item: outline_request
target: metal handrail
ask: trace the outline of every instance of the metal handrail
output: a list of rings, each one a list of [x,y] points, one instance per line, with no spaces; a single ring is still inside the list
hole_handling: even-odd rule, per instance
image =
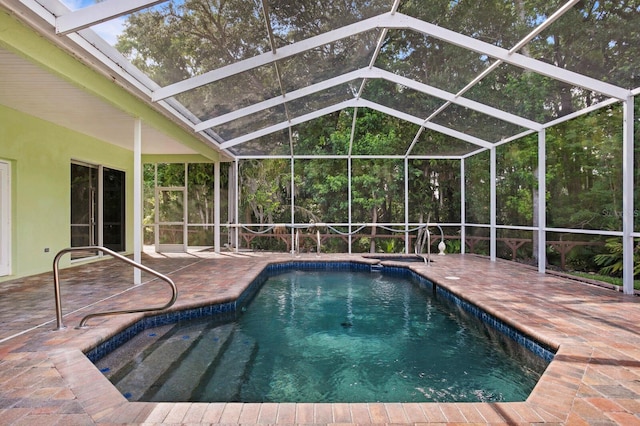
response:
[[[416,245],[414,249],[416,255],[421,255],[423,251],[424,247],[424,238],[426,234],[427,240],[427,257],[422,257],[427,265],[430,266],[431,260],[431,236],[429,230],[429,226],[436,226],[440,231],[441,236],[441,240],[438,246],[440,251],[439,255],[444,255],[444,233],[442,227],[438,224],[432,224],[428,222],[418,228],[424,230],[424,234],[420,237],[419,233],[416,239]]]
[[[426,266],[430,266],[431,258],[431,236],[428,228],[429,224],[425,224],[423,228],[424,232],[421,237],[418,237],[414,248],[415,254],[418,256],[423,257],[424,263],[428,265]],[[427,256],[422,256],[425,240],[424,242],[425,234],[427,239]]]
[[[177,288],[174,282],[166,276],[156,271],[130,259],[105,247],[99,246],[86,246],[82,247],[72,247],[61,250],[56,255],[53,262],[54,286],[56,310],[57,330],[61,330],[66,328],[63,323],[62,316],[59,273],[59,260],[64,254],[76,251],[100,251],[153,275],[168,283],[171,287],[172,291],[172,296],[170,301],[166,304],[160,307],[147,308],[132,310],[124,310],[100,312],[89,314],[82,318],[79,327],[86,327],[86,322],[93,317],[133,313],[137,313],[155,311],[167,309],[174,304],[177,298]]]

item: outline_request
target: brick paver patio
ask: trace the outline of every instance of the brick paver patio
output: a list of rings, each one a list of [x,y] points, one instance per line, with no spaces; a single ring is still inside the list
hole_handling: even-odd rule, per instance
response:
[[[433,423],[448,424],[599,424],[640,425],[640,298],[554,276],[539,274],[531,268],[508,261],[493,262],[473,255],[436,256],[431,266],[419,263],[403,264],[557,350],[556,355],[527,401],[516,403],[388,403],[322,404],[162,403],[128,402],[83,354],[141,317],[139,313],[91,319],[87,329],[75,329],[81,318],[89,312],[163,304],[169,297],[168,285],[143,274],[143,285],[132,286],[132,268],[109,260],[63,270],[61,274],[65,330],[55,331],[55,308],[51,273],[0,283],[0,425],[149,424],[397,424]],[[291,260],[292,256],[256,253],[219,254],[205,252],[170,256],[146,255],[142,263],[170,276],[180,289],[176,309],[233,299],[270,262]],[[355,255],[322,255],[319,260],[363,259]],[[314,255],[303,255],[301,259],[318,260]]]

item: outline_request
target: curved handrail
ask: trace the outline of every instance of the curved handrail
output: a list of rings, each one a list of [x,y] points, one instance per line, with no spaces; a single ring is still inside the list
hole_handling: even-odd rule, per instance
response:
[[[422,257],[426,265],[430,267],[431,257],[431,235],[428,228],[430,226],[426,223],[422,228],[424,232],[421,237],[418,236],[414,250],[416,255]],[[425,234],[427,239],[427,256],[422,256],[425,240]]]
[[[54,286],[56,310],[57,330],[61,330],[65,328],[62,319],[59,272],[59,260],[64,254],[76,251],[100,251],[153,275],[168,283],[171,287],[172,291],[172,296],[170,301],[161,307],[146,308],[133,310],[128,310],[108,311],[89,314],[82,318],[79,327],[86,327],[86,322],[90,319],[99,316],[104,316],[131,313],[137,313],[155,311],[166,309],[173,305],[177,299],[177,288],[174,282],[166,276],[156,271],[130,259],[105,247],[99,246],[86,246],[82,247],[72,247],[61,250],[56,255],[53,262]]]
[[[444,255],[445,246],[444,245],[444,233],[442,228],[439,224],[435,223],[430,223],[428,222],[418,228],[420,230],[424,230],[424,233],[420,239],[420,233],[416,241],[416,245],[414,249],[416,255],[421,255],[424,247],[424,239],[425,233],[428,241],[427,244],[428,257],[424,257],[425,262],[430,266],[431,250],[431,236],[429,230],[428,231],[429,226],[436,226],[440,231],[441,236],[441,240],[438,246],[440,251],[439,255]]]

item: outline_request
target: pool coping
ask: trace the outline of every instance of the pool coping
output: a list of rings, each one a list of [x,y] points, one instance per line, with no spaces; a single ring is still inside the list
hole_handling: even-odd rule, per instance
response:
[[[404,265],[386,262],[362,262],[355,260],[341,261],[323,260],[290,260],[270,263],[243,289],[237,299],[213,304],[204,303],[199,306],[187,307],[163,313],[149,313],[139,320],[84,353],[94,363],[131,339],[136,335],[148,329],[187,320],[210,318],[217,320],[235,319],[243,307],[248,305],[269,277],[289,271],[347,271],[379,273],[399,276],[416,281],[420,287],[429,287],[440,296],[445,298],[464,311],[545,361],[551,362],[558,348],[538,341],[532,336],[481,308],[465,298],[446,289],[443,285],[435,283],[423,275]]]
[[[492,412],[498,411],[500,415],[518,419],[525,422],[557,422],[562,419],[553,408],[542,412],[529,408],[529,399],[538,399],[536,390],[540,385],[536,385],[526,401],[519,402],[471,403],[435,403],[431,402],[419,403],[388,402],[350,403],[339,404],[329,403],[256,403],[215,402],[209,403],[169,402],[160,403],[128,401],[95,366],[86,353],[81,352],[72,354],[66,353],[61,364],[56,364],[61,373],[67,368],[80,369],[92,377],[91,393],[81,387],[78,393],[90,397],[95,394],[96,387],[100,389],[97,400],[86,400],[90,407],[100,407],[91,416],[99,421],[153,422],[154,417],[170,416],[172,410],[181,411],[194,404],[206,406],[205,413],[214,418],[220,415],[216,422],[227,423],[223,416],[228,406],[240,411],[261,412],[265,405],[280,412],[280,407],[287,407],[289,412],[294,406],[298,419],[302,410],[309,419],[309,423],[323,423],[331,417],[330,423],[340,423],[333,412],[333,407],[347,405],[350,410],[368,414],[371,422],[396,423],[398,419],[390,418],[389,413],[395,410],[406,412],[407,408],[415,404],[424,411],[428,409],[430,422],[449,422],[453,419],[459,423],[474,417],[473,413],[479,412],[484,419],[491,418]],[[507,318],[501,318],[474,304],[447,288],[447,283],[433,281],[424,274],[411,268],[411,263],[362,257],[343,261],[310,259],[292,259],[268,260],[250,281],[238,286],[239,293],[236,300],[226,300],[218,303],[219,313],[231,312],[249,301],[272,272],[283,272],[291,270],[328,270],[327,265],[331,265],[330,270],[354,270],[369,271],[380,266],[388,273],[399,273],[427,281],[436,287],[436,291],[444,295],[462,308],[475,315],[480,311],[480,319],[504,330],[515,331],[530,342],[534,339],[516,326],[510,325]],[[215,305],[203,304],[182,306],[160,315],[147,314],[128,327],[150,320],[149,325],[143,329],[175,321],[165,318],[176,314],[179,319],[191,319],[201,315],[208,315],[207,308],[211,308],[211,315],[216,311]],[[537,347],[555,356],[566,357],[565,350],[560,351],[559,345],[541,343]],[[456,417],[456,410],[466,411],[468,415]],[[110,340],[118,337],[116,333],[103,343],[108,345]],[[318,410],[325,413],[319,418],[315,415]],[[226,413],[231,419],[237,414]],[[347,420],[348,415],[344,414],[342,420]],[[549,372],[550,363],[543,377]],[[482,408],[483,403],[491,409]],[[543,401],[548,401],[546,394]],[[163,422],[171,422],[164,418]],[[330,417],[327,411],[332,412]]]
[[[556,355],[525,402],[491,403],[403,403],[307,404],[285,403],[281,404],[203,403],[152,403],[127,401],[83,353],[142,318],[140,314],[106,319],[87,330],[70,330],[48,335],[47,346],[32,350],[19,348],[24,342],[0,346],[3,366],[7,368],[29,366],[48,375],[59,375],[68,389],[60,403],[70,399],[78,404],[77,412],[67,413],[66,404],[51,413],[53,419],[65,419],[87,416],[91,423],[128,424],[200,423],[293,424],[311,423],[320,424],[348,423],[353,424],[478,423],[482,424],[547,423],[561,424],[584,419],[621,424],[640,422],[640,401],[617,396],[604,397],[600,394],[589,393],[599,379],[595,374],[608,367],[625,370],[607,377],[607,388],[630,389],[640,378],[640,355],[635,335],[630,335],[626,329],[621,330],[630,341],[622,341],[614,335],[595,330],[592,336],[577,335],[578,327],[567,336],[561,326],[558,332],[543,324],[537,327],[531,322],[514,320],[520,330],[557,349]],[[430,269],[420,264],[401,264],[456,295],[471,291],[474,304],[510,323],[509,312],[502,312],[501,294],[491,284],[497,277],[490,275],[497,271],[513,279],[522,279],[523,269],[511,262],[490,262],[463,256],[447,256],[447,260]],[[251,264],[242,274],[229,278],[237,284],[231,291],[210,299],[223,301],[238,293],[237,286],[246,287],[269,263],[290,262],[291,256],[282,255],[250,259]],[[457,281],[448,281],[447,277],[455,273],[464,278],[463,269],[470,265],[483,271],[469,271],[466,276],[479,278],[478,285],[465,288]],[[632,314],[638,318],[637,300],[600,289],[597,296],[633,304]],[[558,284],[562,280],[528,271],[531,282]],[[7,411],[0,408],[0,413],[18,415],[27,409],[16,406]],[[174,308],[179,309],[200,304],[186,298]],[[340,255],[332,259],[347,258],[369,264],[373,262],[357,256]],[[36,347],[39,336],[27,347]],[[552,289],[549,297],[558,297]],[[623,375],[633,375],[634,381]],[[548,325],[556,327],[552,320]],[[545,295],[540,300],[550,299]]]

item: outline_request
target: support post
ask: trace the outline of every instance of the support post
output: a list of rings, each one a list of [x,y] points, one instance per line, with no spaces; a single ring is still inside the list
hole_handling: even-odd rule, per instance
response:
[[[296,223],[295,212],[295,194],[296,190],[295,185],[295,164],[293,154],[290,159],[290,171],[291,175],[290,179],[291,191],[291,203],[290,207],[291,211],[291,218],[292,230]]]
[[[404,194],[405,216],[405,254],[410,254],[410,236],[408,231],[409,225],[409,199],[408,195],[409,193],[408,170],[408,159],[405,155],[404,162]]]
[[[460,202],[461,208],[460,215],[461,213],[461,221],[460,244],[460,253],[464,254],[466,250],[466,195],[465,191],[466,185],[465,164],[465,160],[463,157],[460,162],[460,173],[461,177],[460,182],[461,187],[460,190],[461,198]]]
[[[133,160],[134,164],[133,189],[133,261],[141,265],[142,241],[142,219],[143,215],[142,208],[143,204],[142,195],[142,189],[143,185],[142,178],[142,137],[141,118],[136,118],[134,124],[134,151]],[[134,268],[134,285],[141,284],[141,270],[138,268]]]
[[[497,229],[496,208],[497,204],[496,199],[497,194],[496,187],[497,182],[496,169],[496,149],[494,145],[490,149],[490,222],[490,261],[496,261],[497,235]]]
[[[234,237],[235,252],[239,252],[239,238],[240,229],[238,228],[239,224],[239,202],[240,198],[239,175],[239,161],[236,159],[234,162],[234,189],[235,187],[234,196],[234,222],[236,226],[234,229]]]
[[[546,129],[541,129],[538,134],[538,174],[537,178],[538,184],[538,211],[537,215],[538,219],[537,227],[537,235],[538,245],[537,249],[538,265],[538,272],[542,274],[546,272],[546,212]]]
[[[221,249],[221,228],[220,219],[221,215],[220,206],[221,208],[220,189],[221,184],[220,179],[220,170],[221,164],[218,160],[214,164],[214,253],[220,253]]]
[[[631,92],[623,104],[623,162],[622,166],[623,172],[623,242],[623,290],[624,294],[634,294],[634,240],[632,235],[634,228],[634,116],[634,98]]]
[[[349,234],[348,239],[348,253],[351,254],[352,252],[352,192],[352,160],[350,155],[347,161],[348,161],[348,210],[348,218],[349,226],[348,230]]]

